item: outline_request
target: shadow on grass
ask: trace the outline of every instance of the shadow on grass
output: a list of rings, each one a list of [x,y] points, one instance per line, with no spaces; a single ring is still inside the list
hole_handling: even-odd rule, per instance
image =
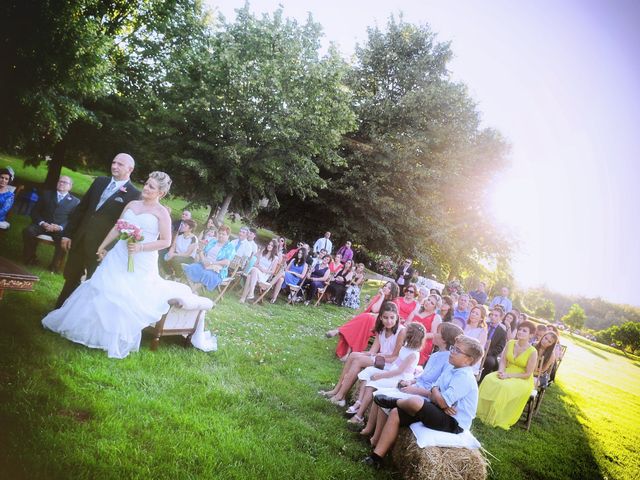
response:
[[[474,433],[486,450],[496,458],[491,459],[491,473],[489,478],[493,480],[537,480],[547,479],[570,480],[578,478],[586,480],[595,480],[603,478],[603,473],[598,465],[588,437],[579,420],[581,413],[564,390],[555,384],[547,390],[538,413],[532,422],[529,433],[524,428],[524,417],[508,431],[484,425],[478,418],[474,422]]]

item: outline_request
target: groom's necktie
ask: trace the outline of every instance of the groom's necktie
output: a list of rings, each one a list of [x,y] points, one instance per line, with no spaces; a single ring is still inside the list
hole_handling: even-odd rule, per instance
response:
[[[104,190],[96,207],[96,210],[98,210],[110,196],[114,193],[116,186],[116,182],[112,179],[110,183],[105,190]]]

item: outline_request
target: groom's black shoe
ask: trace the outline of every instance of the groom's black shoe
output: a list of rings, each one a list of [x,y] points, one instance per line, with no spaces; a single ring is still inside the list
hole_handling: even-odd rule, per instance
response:
[[[379,406],[383,408],[387,408],[392,409],[397,407],[397,403],[398,399],[381,394],[380,395],[374,396],[374,402]]]

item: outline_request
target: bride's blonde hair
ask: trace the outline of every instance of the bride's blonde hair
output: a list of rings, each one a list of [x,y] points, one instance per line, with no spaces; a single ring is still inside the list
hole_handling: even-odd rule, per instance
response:
[[[171,178],[164,172],[158,171],[154,171],[149,174],[149,179],[153,179],[157,182],[159,190],[165,195],[169,192],[172,182]]]

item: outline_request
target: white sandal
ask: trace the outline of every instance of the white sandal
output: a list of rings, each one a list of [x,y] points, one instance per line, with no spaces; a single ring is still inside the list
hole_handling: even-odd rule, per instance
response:
[[[354,404],[349,407],[346,411],[347,414],[356,414],[358,411],[360,407],[361,403],[360,401],[356,401]]]

